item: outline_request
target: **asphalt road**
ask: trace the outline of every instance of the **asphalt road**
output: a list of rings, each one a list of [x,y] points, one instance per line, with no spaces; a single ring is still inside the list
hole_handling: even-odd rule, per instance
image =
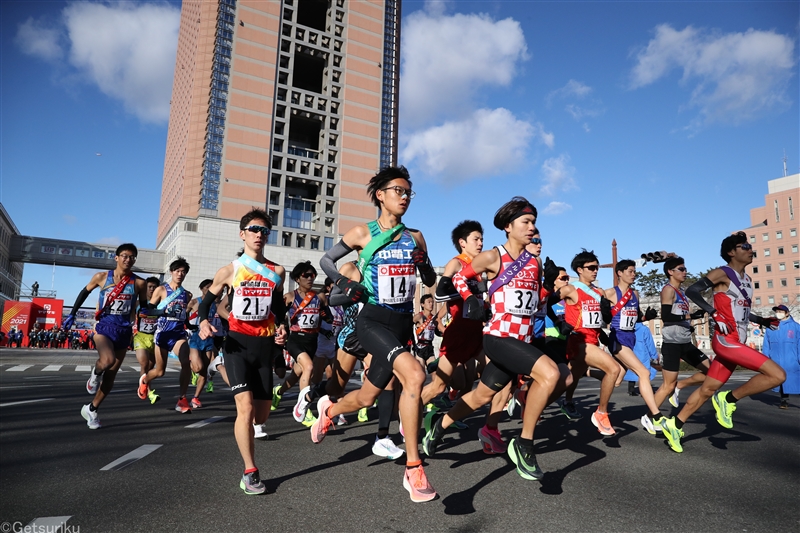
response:
[[[717,425],[711,405],[704,406],[685,426],[684,454],[674,454],[661,438],[648,435],[637,423],[645,408],[640,398],[627,396],[624,384],[613,395],[611,420],[618,436],[602,438],[587,418],[596,403],[599,382],[583,379],[576,395],[585,419],[571,423],[551,407],[536,431],[537,458],[547,474],[541,483],[521,479],[506,456],[484,456],[476,437],[484,413],[466,419],[470,429],[450,432],[435,458],[425,459],[426,474],[441,497],[427,504],[413,504],[402,486],[403,460],[390,461],[371,455],[377,413],[372,410],[370,422],[359,424],[351,414],[349,425],[331,432],[323,443],[314,446],[307,429],[292,420],[293,391],[268,421],[269,440],[256,442],[256,460],[269,491],[265,496],[246,496],[238,487],[242,466],[232,433],[235,410],[231,395],[218,376],[216,393],[203,396],[204,408],[185,416],[172,410],[177,396],[177,373],[171,372],[154,385],[164,400],[153,406],[136,398],[136,360],[131,353],[112,393],[100,410],[103,429],[89,431],[79,411],[90,398],[84,388],[88,372],[77,368],[95,362],[92,352],[10,350],[0,350],[0,533],[19,531],[26,525],[66,524],[59,531],[366,531],[371,532],[468,531],[800,531],[800,399],[792,397],[790,410],[779,410],[777,395],[769,392],[740,402],[732,431]],[[151,452],[121,468],[107,466],[148,444]],[[499,428],[508,440],[522,427],[519,419],[506,419]],[[736,373],[729,388],[748,376]],[[394,422],[395,442],[401,442]],[[186,427],[211,419],[200,427]]]

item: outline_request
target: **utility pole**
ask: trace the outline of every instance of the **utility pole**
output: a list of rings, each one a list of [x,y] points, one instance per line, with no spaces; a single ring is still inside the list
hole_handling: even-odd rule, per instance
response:
[[[618,261],[617,254],[617,243],[615,239],[612,242],[612,263],[599,265],[602,268],[612,268],[613,272],[613,282],[614,286],[618,285],[619,280],[616,271],[614,270],[616,265]]]

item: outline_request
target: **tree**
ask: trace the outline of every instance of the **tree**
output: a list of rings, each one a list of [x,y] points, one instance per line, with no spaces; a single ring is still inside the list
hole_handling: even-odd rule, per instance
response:
[[[640,272],[637,275],[634,285],[644,296],[655,296],[659,294],[662,288],[668,281],[668,277],[655,268],[646,273]]]

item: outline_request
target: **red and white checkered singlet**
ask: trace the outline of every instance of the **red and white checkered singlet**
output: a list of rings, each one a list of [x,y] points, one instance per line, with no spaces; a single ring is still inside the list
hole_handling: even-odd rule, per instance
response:
[[[506,285],[497,290],[491,297],[490,301],[492,313],[492,317],[484,327],[484,334],[514,338],[530,344],[533,333],[534,315],[537,309],[540,297],[541,285],[539,267],[537,259],[532,257],[525,267]],[[501,256],[501,274],[514,260],[502,246],[496,247]]]

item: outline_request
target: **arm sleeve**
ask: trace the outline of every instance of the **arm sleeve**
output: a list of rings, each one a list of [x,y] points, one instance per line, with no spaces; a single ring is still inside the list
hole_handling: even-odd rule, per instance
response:
[[[691,285],[686,291],[687,297],[695,303],[699,307],[705,311],[710,315],[713,315],[717,310],[702,298],[702,292],[708,289],[713,288],[714,284],[706,277],[704,277],[697,282]]]
[[[445,302],[451,300],[460,298],[460,295],[456,289],[451,277],[443,276],[440,279],[436,289],[435,298],[436,302]]]
[[[80,308],[89,296],[91,292],[84,287],[80,292],[77,297],[74,304],[71,312],[69,313],[74,316],[75,316]]]
[[[334,285],[328,298],[329,306],[342,306],[349,305],[353,303],[351,299],[345,295],[337,285]]]
[[[672,307],[668,304],[661,304],[661,313],[662,321],[667,322],[679,322],[687,319],[683,315],[676,315],[671,313]]]
[[[425,262],[417,266],[417,270],[424,285],[430,287],[434,285],[436,281],[436,276],[437,276],[429,257],[426,252],[425,257]]]
[[[285,319],[287,310],[286,304],[284,299],[281,294],[281,297],[277,298],[273,298],[271,306],[271,310],[275,317],[275,322],[276,326],[277,326],[283,323]]]
[[[207,321],[209,317],[208,317],[212,303],[217,299],[218,295],[213,293],[209,290],[204,297],[200,302],[198,306],[198,312],[199,322]]]
[[[473,268],[472,265],[467,265],[454,275],[452,279],[455,288],[463,300],[466,300],[468,297],[473,295],[467,284],[467,280],[469,279],[478,277]]]
[[[341,240],[328,250],[320,260],[320,266],[324,273],[335,282],[339,279],[343,277],[338,271],[336,264],[337,261],[351,253],[354,250]]]

